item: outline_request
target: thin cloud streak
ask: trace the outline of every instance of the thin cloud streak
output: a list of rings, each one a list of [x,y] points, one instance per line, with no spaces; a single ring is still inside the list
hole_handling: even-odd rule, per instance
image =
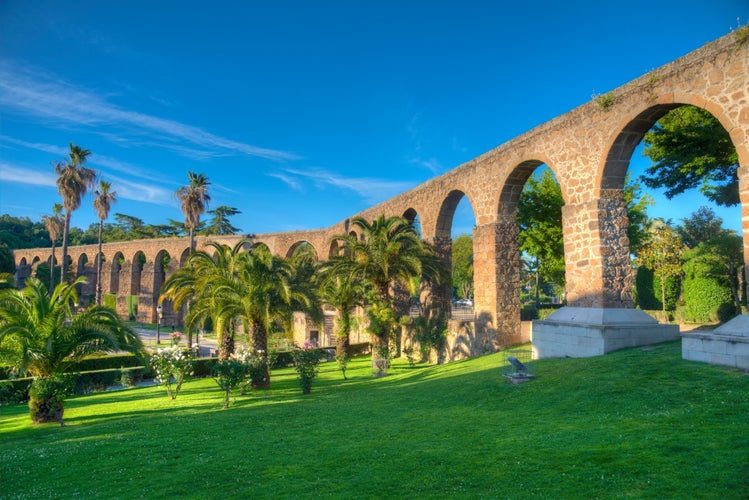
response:
[[[45,173],[29,169],[16,167],[11,166],[5,163],[0,163],[0,181],[7,182],[38,186],[52,187],[56,188],[56,182],[57,176],[51,173]]]
[[[311,180],[318,187],[323,188],[326,186],[331,186],[352,191],[359,195],[368,203],[377,203],[397,195],[411,188],[417,184],[416,182],[390,181],[373,178],[362,178],[344,177],[319,169],[302,170],[290,169],[284,169],[286,173]]]
[[[215,150],[219,153],[227,151],[278,161],[299,159],[297,155],[288,152],[263,148],[221,137],[194,126],[133,111],[122,109],[110,103],[93,93],[81,90],[66,82],[24,68],[12,67],[8,63],[0,64],[0,105],[24,114],[81,126],[109,126],[132,127],[136,129],[146,129],[147,133],[165,134],[167,140],[174,142],[186,141],[198,146]]]

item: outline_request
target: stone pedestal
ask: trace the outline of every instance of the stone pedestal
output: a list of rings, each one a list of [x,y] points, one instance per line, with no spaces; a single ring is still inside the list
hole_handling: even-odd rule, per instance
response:
[[[749,370],[749,316],[741,315],[724,324],[713,331],[701,331],[683,332],[682,337],[682,359],[691,360]]]
[[[562,357],[589,357],[601,355],[623,348],[650,344],[677,339],[679,335],[678,325],[660,325],[655,319],[638,309],[591,308],[579,307],[564,307],[553,313],[545,320],[533,322],[532,333],[532,342],[535,359]]]

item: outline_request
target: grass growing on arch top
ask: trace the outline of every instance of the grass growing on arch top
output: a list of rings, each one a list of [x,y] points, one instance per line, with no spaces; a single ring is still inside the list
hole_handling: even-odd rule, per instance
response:
[[[537,379],[522,385],[508,385],[501,375],[501,353],[442,366],[409,368],[405,361],[396,361],[389,377],[372,379],[368,359],[355,359],[345,382],[332,363],[324,364],[310,396],[301,396],[293,369],[273,371],[273,389],[235,397],[229,410],[222,410],[222,393],[212,379],[190,381],[173,402],[159,386],[69,398],[65,408],[66,427],[31,424],[26,406],[0,407],[0,495],[4,498],[47,497],[240,497],[407,497],[484,496],[518,498],[539,495],[550,497],[590,497],[613,496],[746,498],[749,494],[749,376],[741,372],[680,359],[680,342],[670,342],[650,350],[630,349],[595,358],[543,360],[536,364]]]

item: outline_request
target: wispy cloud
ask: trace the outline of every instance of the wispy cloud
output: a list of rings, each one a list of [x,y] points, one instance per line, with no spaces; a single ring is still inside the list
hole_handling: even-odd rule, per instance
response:
[[[46,173],[33,170],[11,166],[5,163],[0,163],[0,181],[17,183],[30,185],[50,187],[56,187],[56,181],[57,177],[52,173]]]
[[[301,191],[302,187],[300,183],[294,178],[289,175],[284,174],[279,172],[268,173],[268,176],[276,178],[280,180],[296,191]]]
[[[81,89],[50,74],[2,62],[0,66],[0,107],[48,121],[53,120],[65,125],[96,127],[106,126],[126,129],[132,134],[154,137],[159,135],[163,140],[162,147],[174,149],[196,147],[217,155],[228,154],[240,154],[280,161],[298,159],[297,155],[289,152],[264,148],[219,136],[194,126],[122,108],[111,103],[99,95],[86,89]]]
[[[445,169],[439,161],[435,158],[424,159],[419,157],[413,158],[410,162],[415,165],[425,168],[430,171],[432,175],[438,175],[444,173]]]
[[[310,180],[317,188],[324,188],[330,186],[355,192],[369,203],[377,203],[401,193],[417,184],[416,182],[394,181],[365,177],[359,178],[342,176],[320,169],[313,169],[308,170],[290,169],[284,169],[287,178],[291,176],[301,177]],[[283,179],[280,174],[268,174],[276,177]],[[299,182],[291,178],[292,182]],[[291,182],[285,180],[290,186]]]

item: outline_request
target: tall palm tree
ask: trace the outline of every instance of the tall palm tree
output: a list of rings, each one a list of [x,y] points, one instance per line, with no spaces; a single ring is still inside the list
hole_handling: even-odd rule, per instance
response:
[[[383,215],[371,222],[361,217],[352,218],[352,224],[358,228],[361,238],[352,233],[335,237],[344,254],[333,259],[332,272],[347,279],[369,283],[372,288],[372,296],[368,314],[370,323],[369,330],[374,336],[379,356],[386,357],[389,346],[389,338],[396,333],[398,323],[396,316],[392,291],[396,285],[406,287],[414,294],[414,276],[428,282],[435,283],[446,281],[446,268],[430,246],[421,240],[413,225],[405,218],[396,216],[387,218]]]
[[[200,223],[200,217],[205,211],[210,200],[208,192],[209,180],[203,173],[198,174],[188,171],[189,184],[178,189],[175,194],[181,205],[181,209],[185,217],[185,226],[189,229],[190,243],[190,251],[194,251],[195,243],[194,239],[195,229]]]
[[[303,312],[316,324],[322,323],[324,319],[319,291],[319,266],[314,248],[308,244],[303,244],[286,260],[288,273],[287,278],[290,292],[288,304],[281,304],[278,318],[288,336],[293,337],[294,312]]]
[[[114,191],[110,191],[112,184],[100,179],[99,187],[95,192],[96,197],[93,203],[99,219],[98,240],[98,256],[96,294],[96,304],[101,306],[102,298],[102,287],[101,283],[102,263],[103,254],[102,251],[102,241],[104,220],[106,220],[112,204],[117,201],[117,193]]]
[[[96,177],[95,171],[83,166],[91,152],[76,145],[70,143],[69,161],[57,164],[55,168],[58,175],[57,183],[58,191],[62,198],[65,211],[65,223],[63,231],[61,272],[60,277],[60,282],[64,282],[67,269],[67,255],[68,235],[70,228],[71,213],[80,207],[81,199],[94,184]]]
[[[51,295],[44,284],[36,278],[29,278],[23,290],[10,289],[0,290],[0,364],[11,367],[21,376],[32,376],[43,380],[65,371],[73,362],[92,353],[121,351],[139,353],[142,347],[139,336],[123,323],[114,310],[107,307],[93,306],[75,315],[74,305],[77,301],[76,286],[86,282],[85,278],[80,277],[72,283],[59,283]],[[49,415],[50,405],[46,401],[29,402],[34,421],[46,421],[61,418],[62,402],[58,400],[60,416]],[[37,415],[33,413],[34,408],[41,410]]]
[[[54,289],[54,277],[55,255],[55,249],[56,241],[64,230],[64,219],[60,216],[63,208],[61,204],[57,203],[53,205],[53,213],[51,216],[47,215],[42,216],[42,221],[49,234],[51,242],[50,275],[50,280],[49,291],[51,294]]]

